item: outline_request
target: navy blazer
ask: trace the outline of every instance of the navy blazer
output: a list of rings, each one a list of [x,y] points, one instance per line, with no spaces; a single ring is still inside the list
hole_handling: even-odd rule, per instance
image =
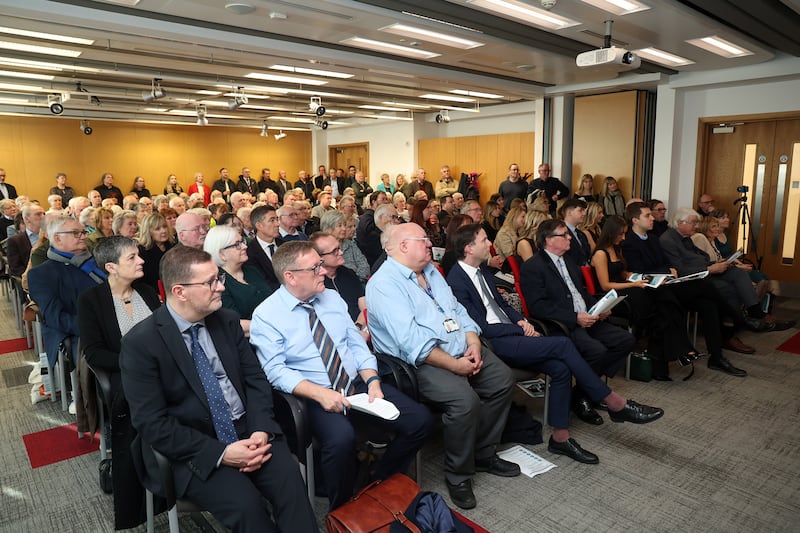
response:
[[[472,281],[460,264],[456,263],[450,270],[447,277],[447,281],[457,299],[465,308],[471,317],[481,329],[482,335],[488,339],[510,336],[519,336],[524,335],[523,328],[516,323],[525,318],[506,302],[498,292],[492,275],[488,268],[482,265],[480,269],[492,295],[496,303],[506,314],[513,323],[488,324],[486,317],[487,310],[479,294]]]
[[[77,304],[80,294],[98,284],[88,275],[75,266],[51,260],[50,259],[30,270],[28,277],[28,286],[31,297],[39,307],[42,318],[42,333],[49,362],[52,367],[56,362],[60,343],[66,338],[79,336]],[[72,342],[73,361],[77,362],[78,342]]]
[[[24,273],[27,268],[32,247],[26,230],[7,240],[7,253],[9,272],[11,275],[19,277]]]
[[[122,340],[120,358],[123,388],[130,408],[132,423],[138,434],[131,448],[137,468],[145,486],[157,493],[161,493],[158,468],[151,453],[143,453],[143,447],[150,446],[164,455],[173,465],[177,496],[182,497],[192,475],[205,482],[215,470],[226,445],[217,439],[207,398],[191,355],[176,324],[167,307],[163,306],[133,328]],[[205,318],[205,323],[226,373],[244,404],[247,436],[259,430],[271,435],[280,435],[281,431],[273,416],[271,387],[239,324],[239,315],[233,311],[222,308]]]
[[[253,266],[258,269],[274,292],[280,287],[280,283],[274,271],[271,260],[261,246],[257,239],[253,239],[247,246],[248,259],[247,264]],[[278,237],[275,241],[276,248],[282,244],[282,240]]]
[[[566,283],[555,265],[546,252],[539,251],[522,265],[520,276],[520,284],[530,315],[535,318],[552,319],[564,323],[571,331],[577,327],[577,314],[574,310],[572,296]],[[596,299],[587,293],[579,267],[566,259],[564,263],[575,286],[586,303],[587,309],[596,303]]]

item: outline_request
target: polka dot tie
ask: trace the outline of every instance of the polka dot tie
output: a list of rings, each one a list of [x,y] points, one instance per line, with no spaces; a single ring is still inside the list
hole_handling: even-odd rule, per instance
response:
[[[344,396],[349,396],[352,392],[353,386],[352,381],[344,368],[340,357],[331,339],[323,325],[319,319],[311,303],[305,302],[298,304],[309,312],[309,323],[314,341],[318,348],[323,362],[326,368],[333,390],[342,391]]]
[[[207,398],[211,412],[212,420],[218,439],[227,445],[238,440],[237,434],[232,421],[229,405],[225,399],[221,388],[205,352],[199,342],[198,334],[201,324],[193,324],[189,330],[191,338],[192,356]]]

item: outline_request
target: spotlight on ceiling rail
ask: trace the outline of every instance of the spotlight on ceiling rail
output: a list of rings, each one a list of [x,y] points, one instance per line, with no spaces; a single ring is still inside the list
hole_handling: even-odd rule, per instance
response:
[[[208,126],[208,121],[206,115],[207,110],[205,104],[197,105],[196,110],[197,116],[197,120],[196,124],[199,126]]]
[[[90,135],[93,133],[93,129],[89,126],[89,121],[87,120],[82,120],[80,123],[80,130],[86,135]]]
[[[246,105],[248,102],[248,97],[244,94],[242,85],[234,89],[234,96],[228,103],[228,110],[234,110],[238,109],[242,105]]]
[[[151,89],[142,92],[142,98],[145,103],[149,103],[155,100],[165,97],[166,93],[160,84],[162,80],[161,78],[154,78],[151,83]]]
[[[326,108],[322,105],[320,97],[310,97],[309,108],[310,111],[315,113],[318,117],[322,117],[326,112]]]
[[[436,123],[440,124],[443,123],[448,123],[450,122],[449,111],[447,110],[441,110],[439,114],[436,115],[435,119]]]
[[[62,95],[58,94],[52,94],[48,96],[48,103],[51,113],[56,114],[62,114],[64,110],[63,101]]]
[[[319,128],[325,131],[328,127],[328,123],[327,121],[322,119],[323,118],[319,118],[315,121],[314,125]]]
[[[261,138],[262,137],[268,137],[268,125],[266,120],[264,120],[263,122],[262,120],[262,125],[260,133]]]
[[[279,141],[287,136],[287,134],[282,131],[284,130],[280,130],[279,134],[275,134],[274,137],[276,141]]]

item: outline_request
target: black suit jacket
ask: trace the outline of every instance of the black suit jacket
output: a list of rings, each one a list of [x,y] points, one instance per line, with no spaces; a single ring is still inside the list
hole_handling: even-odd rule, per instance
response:
[[[8,196],[1,198],[0,199],[16,199],[18,195],[15,187],[9,183],[5,183],[5,185],[7,189]],[[0,190],[0,196],[3,196],[1,189]]]
[[[456,263],[451,269],[447,277],[447,281],[457,299],[465,308],[471,317],[481,329],[483,336],[490,340],[510,336],[522,336],[524,332],[517,322],[525,318],[512,307],[506,303],[497,290],[493,277],[486,267],[481,266],[481,272],[497,305],[504,311],[513,324],[502,323],[496,324],[489,324],[486,319],[487,309],[472,281],[460,264]]]
[[[278,194],[280,201],[281,194],[279,184],[275,181],[271,179],[262,179],[258,183],[258,188],[259,192],[266,192],[267,190],[271,190]]]
[[[590,263],[591,253],[590,245],[588,239],[582,231],[576,228],[575,233],[569,230],[572,237],[569,250],[567,252],[564,256],[565,258],[570,260],[579,266],[587,265]],[[579,242],[575,242],[577,238]]]
[[[306,180],[298,180],[294,183],[294,187],[302,189],[304,193],[306,200],[313,202],[313,196],[314,184],[313,179],[310,178]]]
[[[7,244],[7,255],[8,259],[9,273],[14,276],[21,276],[25,271],[27,267],[32,247],[26,231],[8,239]]]
[[[192,475],[202,481],[209,479],[226,447],[216,436],[206,395],[189,351],[167,307],[163,305],[150,317],[136,325],[122,340],[120,358],[123,388],[130,407],[132,424],[139,432],[132,446],[134,459],[145,486],[160,493],[158,469],[150,453],[142,453],[143,447],[150,446],[160,452],[173,464],[177,496],[183,496]],[[246,408],[246,435],[262,430],[271,436],[282,434],[273,416],[271,387],[239,324],[239,315],[233,311],[222,308],[205,318],[205,322],[226,373]]]
[[[577,315],[573,307],[572,296],[566,283],[560,274],[557,267],[546,252],[540,251],[522,265],[520,276],[520,284],[530,314],[535,318],[558,320],[563,323],[571,330],[577,328]],[[589,295],[585,287],[582,275],[578,266],[566,259],[565,265],[575,286],[589,309],[597,300]]]
[[[648,239],[643,240],[632,230],[628,230],[626,238],[622,243],[622,251],[629,271],[640,273],[669,273],[669,268],[668,261],[662,250],[659,238],[652,234],[648,234]]]
[[[339,195],[342,196],[344,193],[345,188],[347,188],[346,179],[347,178],[342,177],[338,178],[335,178]],[[322,190],[324,187],[329,185],[332,186],[332,180],[329,178],[325,178],[322,183]]]
[[[247,251],[248,259],[247,264],[252,266],[258,269],[272,289],[276,290],[280,287],[280,283],[274,272],[272,262],[256,238],[248,244]],[[282,244],[282,240],[279,238],[275,240],[276,248]]]
[[[259,186],[255,179],[251,178],[249,180],[249,185],[246,179],[242,176],[237,183],[237,190],[243,193],[248,192],[254,197],[258,195],[259,190]]]

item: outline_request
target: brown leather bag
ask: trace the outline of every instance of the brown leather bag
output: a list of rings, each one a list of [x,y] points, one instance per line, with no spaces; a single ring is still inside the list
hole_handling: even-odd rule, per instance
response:
[[[413,533],[420,533],[419,529],[403,514],[419,492],[419,486],[412,480],[403,474],[396,474],[385,480],[374,482],[363,489],[347,503],[332,511],[326,518],[326,529],[328,533],[371,533],[375,532],[388,533],[395,522],[399,522],[409,531]]]

